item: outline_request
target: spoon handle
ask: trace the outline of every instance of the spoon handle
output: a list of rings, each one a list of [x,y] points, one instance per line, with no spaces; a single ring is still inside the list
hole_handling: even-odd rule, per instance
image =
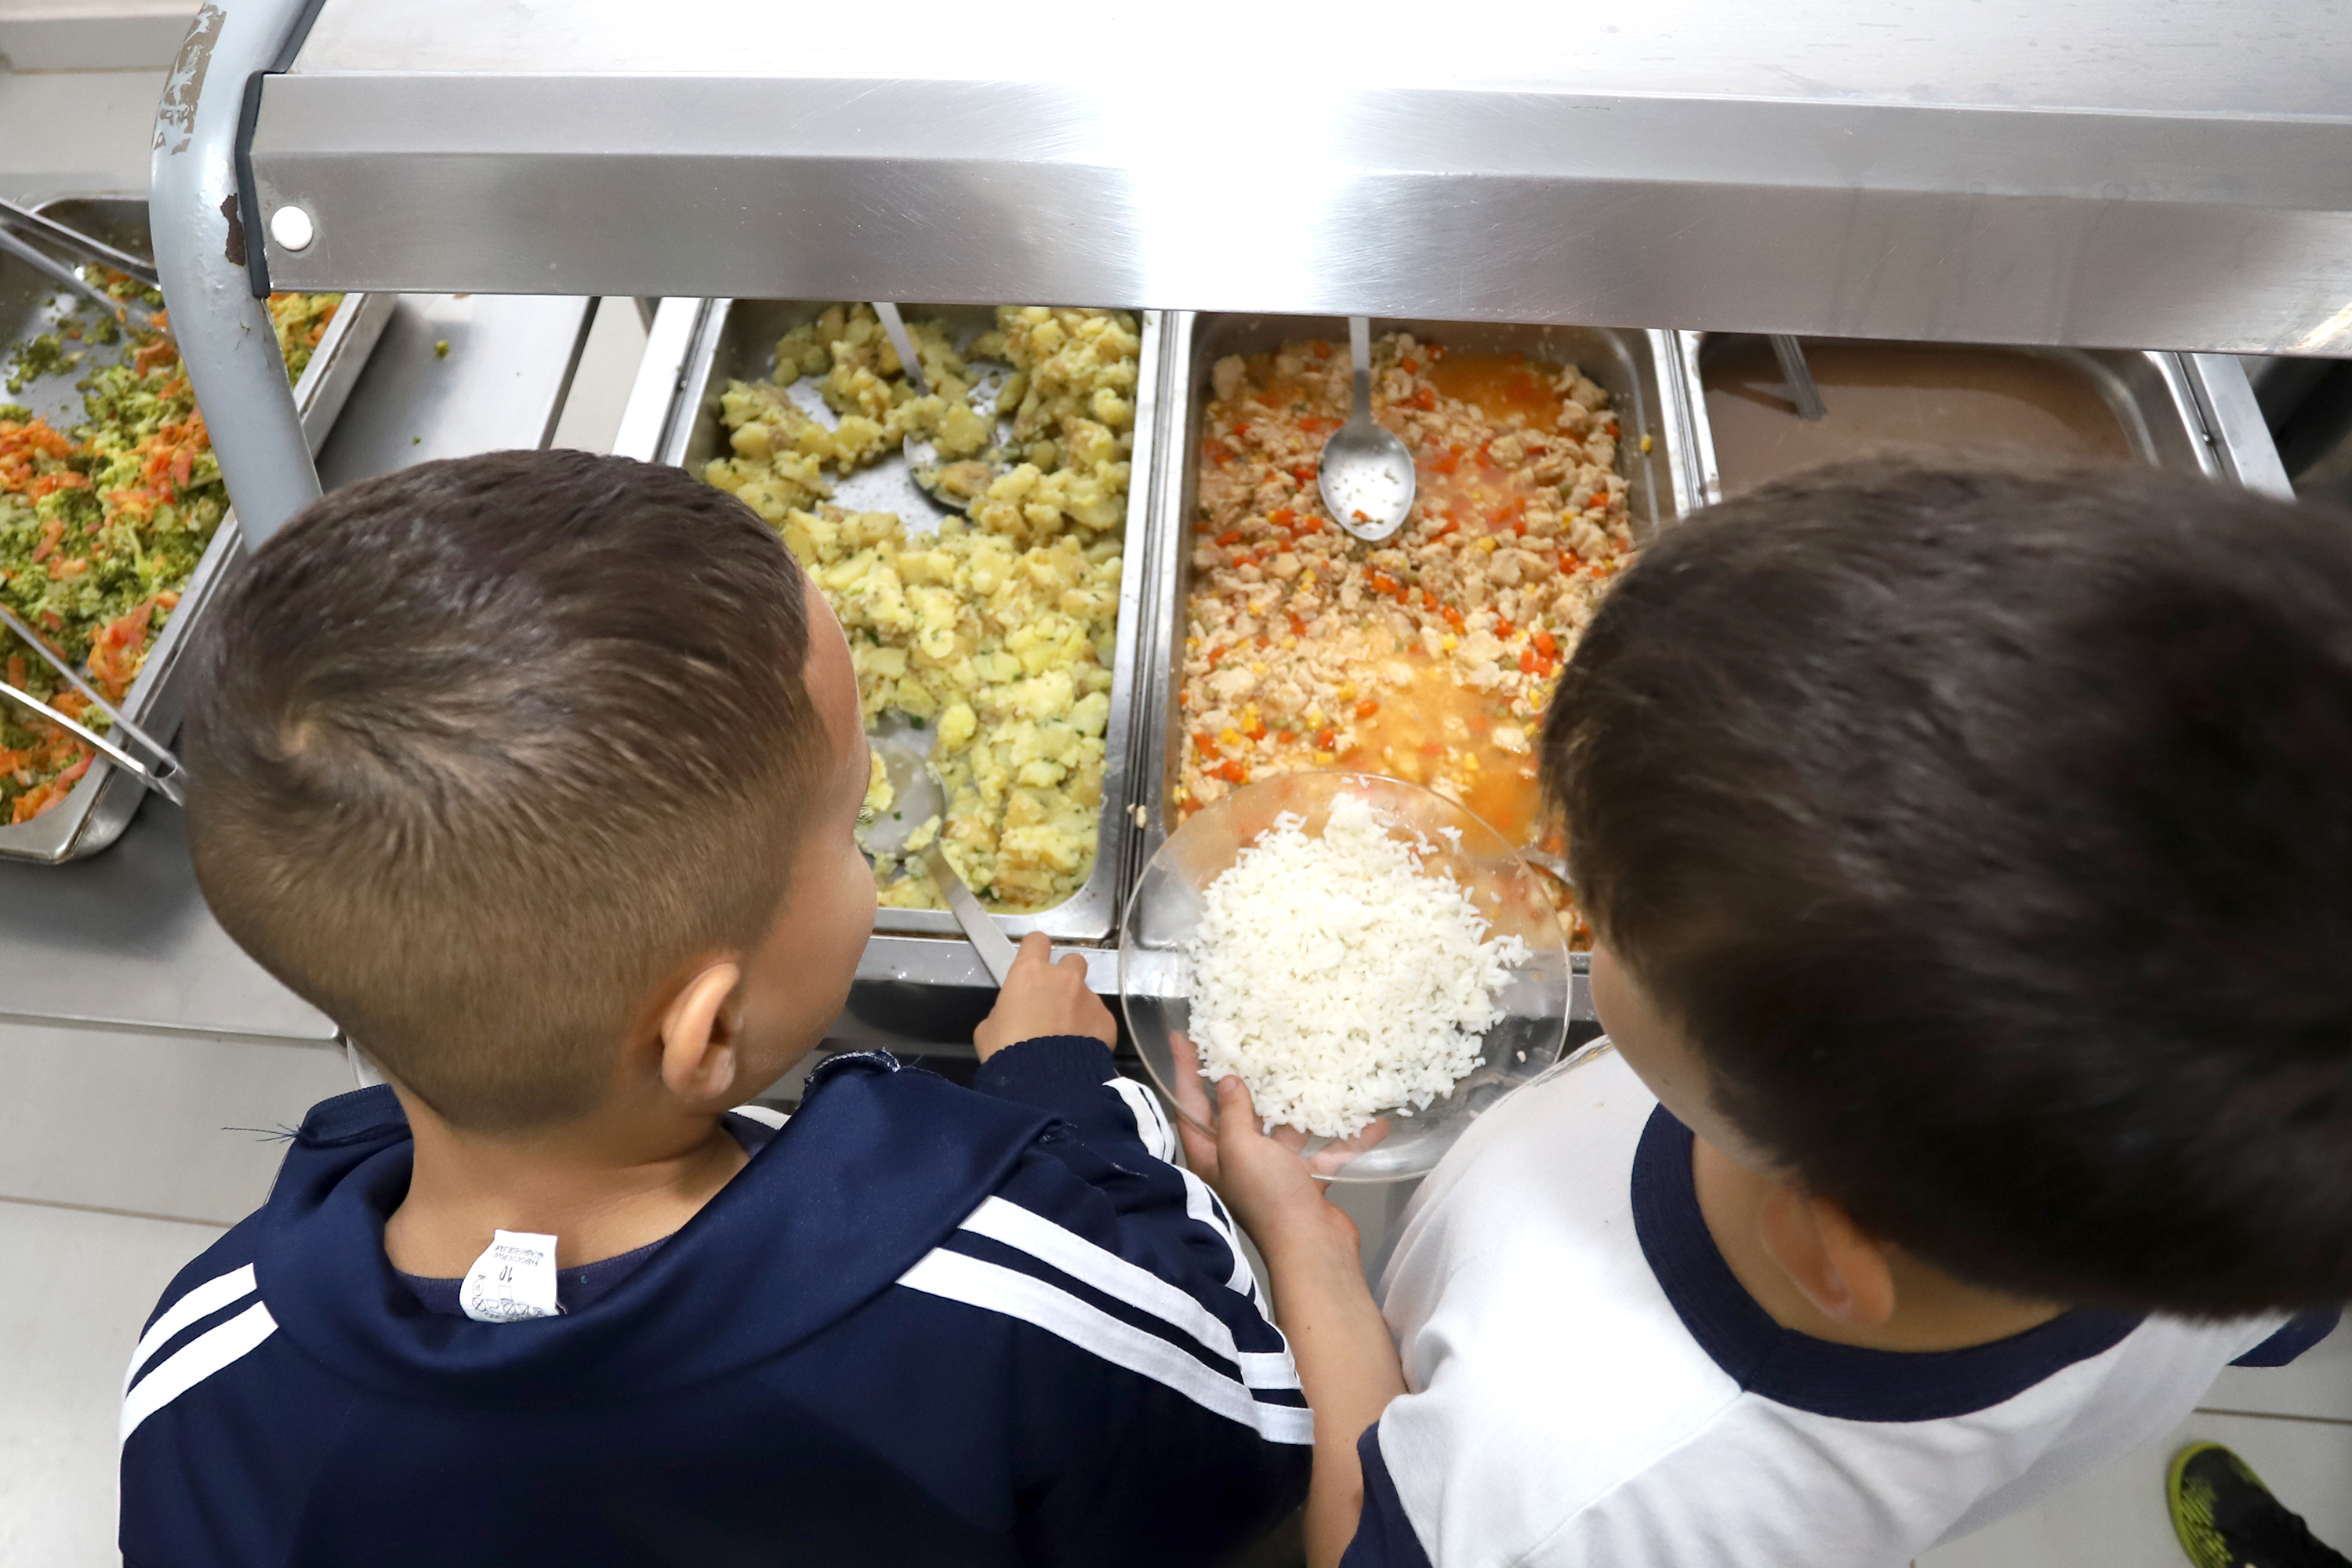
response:
[[[1353,371],[1353,416],[1369,419],[1370,405],[1370,337],[1369,317],[1352,316],[1349,320],[1350,345]]]
[[[919,396],[929,395],[929,389],[916,350],[895,301],[870,301],[887,339],[900,359],[905,374]]]
[[[926,849],[926,865],[969,941],[1000,988],[1008,977],[1018,950],[952,869],[936,840]]]
[[[1792,398],[1801,419],[1811,422],[1823,419],[1827,411],[1799,339],[1791,335],[1770,335],[1769,341],[1783,374],[1791,390]]]

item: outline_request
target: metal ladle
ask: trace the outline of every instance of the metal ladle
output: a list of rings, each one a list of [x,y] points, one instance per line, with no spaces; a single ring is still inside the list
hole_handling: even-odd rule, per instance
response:
[[[860,829],[860,841],[871,854],[902,856],[913,834],[933,817],[944,818],[947,801],[929,760],[935,731],[919,728],[901,714],[885,713],[868,737],[873,752],[881,758],[895,797],[893,815]],[[1010,974],[1018,950],[950,865],[936,834],[919,853],[927,868],[980,959],[1001,988]]]
[[[1799,417],[1810,423],[1825,418],[1826,408],[1799,339],[1791,335],[1769,335],[1769,339],[1784,378],[1789,384]]]
[[[1417,480],[1412,457],[1402,439],[1374,420],[1371,412],[1370,319],[1351,316],[1349,328],[1353,368],[1351,416],[1325,442],[1318,464],[1318,489],[1327,510],[1339,526],[1358,538],[1376,543],[1392,537],[1403,525],[1415,499]]]

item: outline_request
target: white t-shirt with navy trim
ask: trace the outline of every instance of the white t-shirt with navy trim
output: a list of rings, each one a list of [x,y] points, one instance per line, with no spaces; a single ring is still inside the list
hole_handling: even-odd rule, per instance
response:
[[[1614,1050],[1604,1050],[1533,1083],[1477,1121],[1418,1194],[1383,1282],[1384,1310],[1401,1346],[1408,1390],[1363,1439],[1368,1503],[1348,1564],[1557,1565],[1560,1568],[1887,1568],[2031,1504],[2168,1430],[2188,1414],[2221,1369],[2280,1331],[2283,1317],[2215,1324],[2079,1310],[1992,1345],[1910,1355],[1833,1344],[1779,1328],[1740,1289],[1705,1228],[1691,1176],[1691,1133],[1663,1109]]]

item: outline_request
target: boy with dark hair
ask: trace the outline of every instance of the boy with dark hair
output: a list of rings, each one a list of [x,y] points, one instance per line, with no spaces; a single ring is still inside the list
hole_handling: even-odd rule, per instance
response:
[[[1319,1421],[1360,1431],[1361,1480],[1325,1436],[1309,1513],[1318,1563],[1391,1563],[1887,1568],[2011,1511],[2170,1428],[2226,1364],[2278,1364],[2327,1331],[2352,1286],[2352,533],[2343,519],[2142,469],[2009,466],[1884,457],[1792,477],[1676,526],[1612,590],[1562,677],[1544,729],[1542,764],[1593,926],[1592,998],[1614,1047],[1536,1082],[1475,1122],[1418,1194],[1383,1285],[1403,1367],[1376,1355],[1341,1267],[1350,1232],[1239,1118],[1224,1117],[1221,1180],[1264,1249]],[[1360,1352],[1350,1365],[1307,1353],[1309,1319]]]
[[[670,468],[551,451],[428,464],[328,495],[257,553],[215,616],[185,731],[191,850],[222,924],[279,979],[333,1016],[391,1081],[318,1106],[297,1134],[268,1204],[181,1272],[135,1351],[124,1396],[121,1545],[129,1564],[1189,1563],[1213,1561],[1265,1530],[1303,1490],[1310,1422],[1285,1343],[1265,1319],[1223,1210],[1183,1171],[1150,1096],[1113,1073],[1108,1011],[1034,936],[978,1036],[977,1093],[873,1054],[821,1067],[793,1118],[740,1106],[815,1046],[845,999],[876,905],[855,835],[869,769],[849,652],[832,614],[772,531],[738,500]]]

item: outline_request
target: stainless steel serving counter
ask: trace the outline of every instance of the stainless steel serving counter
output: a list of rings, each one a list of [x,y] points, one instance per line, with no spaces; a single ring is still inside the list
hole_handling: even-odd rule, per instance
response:
[[[58,865],[0,862],[0,1017],[115,1025],[215,1036],[333,1043],[335,1027],[248,960],[213,921],[195,888],[176,807],[148,799],[112,847],[85,861]],[[417,296],[400,299],[319,460],[330,485],[425,460],[503,447],[543,446],[564,398],[595,303],[586,299]]]
[[[119,705],[125,719],[168,735],[179,721],[181,655],[207,615],[214,594],[243,561],[243,542],[232,511],[215,531],[189,577],[178,585],[180,599]],[[0,825],[0,858],[59,862],[98,853],[112,843],[142,803],[142,787],[103,757],[95,760],[67,797],[28,823]],[[292,391],[308,447],[314,457],[324,445],[396,308],[393,296],[345,294]],[[87,306],[76,296],[58,296],[55,283],[13,258],[0,258],[0,341],[14,342],[87,320]],[[146,204],[133,197],[72,197],[42,205],[40,213],[140,257],[149,253]],[[54,426],[68,429],[84,418],[80,379],[97,365],[120,363],[136,344],[133,339],[86,344],[69,368],[26,380],[20,390],[26,403]]]
[[[2343,114],[2340,19],[2301,0],[2180,0],[2157,18],[2130,0],[1821,0],[1769,12],[1723,0],[1665,0],[1633,10],[1481,0],[1396,47],[1381,29],[1335,37],[1320,7],[1208,1],[1171,31],[1149,11],[1090,12],[1080,47],[986,49],[941,0],[908,0],[882,53],[853,17],[807,16],[784,29],[751,0],[677,0],[650,30],[633,0],[236,0],[206,8],[174,70],[156,138],[157,222],[200,395],[248,410],[281,400],[215,342],[252,287],[471,290],[478,321],[501,314],[490,293],[1079,300],[1146,308],[1735,331],[2104,348],[2321,353],[2352,347],[2352,118]],[[184,1028],[199,971],[242,995],[221,942],[141,867],[170,862],[167,830],[143,818],[109,858],[64,873],[110,880],[0,906],[0,1011],[78,1007],[104,975],[58,956],[108,950],[115,900],[129,931],[181,931],[149,943],[162,984],[123,1006]],[[961,940],[906,931],[873,939],[838,1039],[955,1044],[985,1008],[992,987]],[[331,481],[457,439],[465,449],[541,441],[552,406],[505,386],[479,416],[515,421],[491,439],[412,350],[455,332],[396,320],[378,354],[407,379],[363,458],[355,401],[319,466]],[[2196,468],[2269,489],[2277,465],[2231,360],[2166,353]],[[257,418],[217,440],[234,497],[259,531],[281,522],[309,479],[281,427]],[[624,422],[654,443],[679,386],[654,377]],[[1160,461],[1137,489],[1169,486],[1186,447],[1161,410]],[[1668,475],[1680,509],[1705,492],[1697,446]],[[1085,951],[1095,988],[1115,990],[1115,954],[1099,936]],[[1143,711],[1129,766],[1150,777],[1152,713]],[[317,1027],[281,1011],[271,1029]]]

